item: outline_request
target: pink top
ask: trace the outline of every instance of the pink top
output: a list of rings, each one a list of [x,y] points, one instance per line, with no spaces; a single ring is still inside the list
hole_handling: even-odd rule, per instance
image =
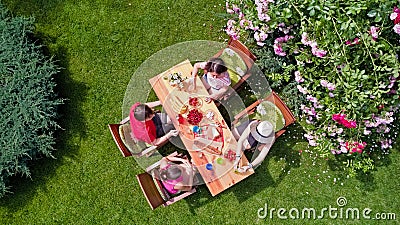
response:
[[[181,176],[174,180],[163,180],[162,182],[164,187],[169,193],[174,194],[178,193],[179,191],[174,188],[176,184],[182,181],[183,181],[183,175],[181,175]],[[166,170],[172,165],[168,164],[167,166],[162,169],[162,170]]]
[[[144,121],[138,121],[134,116],[134,111],[137,106],[141,104],[142,103],[137,102],[131,107],[130,112],[130,122],[133,138],[143,141],[150,144],[155,141],[156,137],[156,127],[153,121],[151,120],[143,122]]]

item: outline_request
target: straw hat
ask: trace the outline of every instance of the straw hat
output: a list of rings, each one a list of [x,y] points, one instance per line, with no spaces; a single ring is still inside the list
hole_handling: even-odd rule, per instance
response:
[[[260,143],[271,143],[274,139],[275,138],[274,133],[274,129],[272,124],[268,121],[263,121],[261,122],[252,126],[251,127],[251,133],[255,140],[256,140]]]

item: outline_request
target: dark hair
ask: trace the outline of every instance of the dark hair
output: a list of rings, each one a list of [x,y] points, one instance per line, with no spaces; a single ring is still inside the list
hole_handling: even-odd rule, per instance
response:
[[[220,74],[227,71],[227,67],[225,65],[224,61],[222,59],[218,58],[211,58],[207,63],[205,67],[205,70],[207,70],[207,72],[215,72],[219,74]]]
[[[180,177],[182,173],[181,169],[177,166],[170,166],[169,168],[160,172],[160,177],[164,180],[174,180]]]
[[[154,112],[150,107],[145,104],[139,104],[134,110],[134,117],[139,121],[144,121],[149,118],[154,114]]]

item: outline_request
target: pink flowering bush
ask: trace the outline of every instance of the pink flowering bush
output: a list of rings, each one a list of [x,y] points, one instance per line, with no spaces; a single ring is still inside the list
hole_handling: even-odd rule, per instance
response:
[[[260,68],[264,69],[272,87],[289,87],[293,89],[290,98],[295,99],[299,110],[298,116],[306,132],[305,136],[313,150],[318,151],[322,157],[332,157],[343,162],[351,176],[360,171],[367,172],[374,169],[374,160],[389,152],[396,139],[398,130],[396,126],[400,107],[399,92],[400,11],[397,0],[380,1],[372,0],[356,1],[334,0],[304,2],[295,0],[226,0],[227,12],[231,15],[225,30],[233,39],[238,39],[253,47],[253,51],[258,54]],[[270,73],[267,67],[272,65],[281,65]],[[278,81],[280,86],[272,84]],[[270,59],[275,63],[267,63]],[[267,58],[266,53],[270,54]]]

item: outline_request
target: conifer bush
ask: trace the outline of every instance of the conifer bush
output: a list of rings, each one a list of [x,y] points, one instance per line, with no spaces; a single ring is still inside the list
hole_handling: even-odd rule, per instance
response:
[[[40,158],[44,156],[50,157],[55,141],[53,134],[58,127],[55,120],[57,116],[57,107],[62,103],[62,99],[58,99],[54,91],[56,84],[53,78],[60,68],[44,55],[39,45],[32,41],[34,26],[34,22],[33,18],[12,17],[4,6],[0,4],[0,107],[0,197],[4,196],[8,189],[7,182],[10,177],[17,175],[30,176],[30,172],[28,166],[28,161]]]

